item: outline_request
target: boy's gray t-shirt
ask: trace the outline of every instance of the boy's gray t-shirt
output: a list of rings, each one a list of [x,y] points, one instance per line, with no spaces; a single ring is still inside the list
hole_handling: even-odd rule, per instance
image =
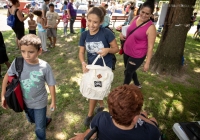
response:
[[[44,10],[44,15],[46,18],[46,12],[50,10],[49,9],[48,5],[44,2],[42,5],[42,10]]]
[[[46,105],[47,107],[47,92],[45,87],[45,83],[47,83],[47,85],[52,86],[56,84],[56,82],[53,75],[52,70],[49,64],[43,60],[39,59],[39,63],[34,65],[28,64],[24,59],[24,64],[22,73],[21,74],[20,83],[23,94],[23,98],[27,107],[33,109],[40,109],[45,107]],[[15,75],[15,73],[18,77],[18,73],[16,72],[15,65],[15,59],[8,70],[8,75],[11,76]]]

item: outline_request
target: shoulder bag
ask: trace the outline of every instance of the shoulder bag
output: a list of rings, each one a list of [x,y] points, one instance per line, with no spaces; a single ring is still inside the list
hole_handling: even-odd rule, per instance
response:
[[[23,70],[24,59],[21,57],[19,57],[15,59],[15,64],[16,70],[18,73],[18,78],[16,75],[12,76],[8,76],[8,84],[9,84],[6,89],[5,99],[7,104],[8,105],[10,109],[12,109],[16,112],[22,112],[25,108],[25,104],[23,98],[23,94],[21,88],[19,78],[20,80],[21,73]]]
[[[99,55],[95,58],[95,59],[91,65],[87,65],[86,68],[90,70],[88,72],[83,74],[80,84],[80,91],[84,97],[89,98],[87,99],[101,100],[109,94],[111,86],[111,84],[113,80],[113,73],[111,69],[112,68],[107,67],[104,61],[104,58]],[[95,64],[100,57],[103,61],[103,65],[105,66],[95,65]]]

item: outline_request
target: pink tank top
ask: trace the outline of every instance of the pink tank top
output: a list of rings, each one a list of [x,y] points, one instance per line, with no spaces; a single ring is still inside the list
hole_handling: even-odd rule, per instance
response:
[[[146,33],[148,29],[153,23],[154,22],[150,21],[148,22],[144,25],[140,27],[131,34],[125,42],[124,46],[124,50],[125,54],[134,58],[140,58],[144,57],[147,53],[148,47],[148,38]],[[136,28],[136,23],[137,17],[128,28],[127,30],[127,34],[129,34],[132,30]]]

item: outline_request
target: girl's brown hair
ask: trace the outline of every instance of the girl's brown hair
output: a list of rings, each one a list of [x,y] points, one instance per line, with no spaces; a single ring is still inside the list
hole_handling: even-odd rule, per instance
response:
[[[34,9],[33,14],[38,16],[39,17],[43,16],[42,15],[42,11],[40,10],[35,10]]]
[[[13,5],[14,5],[20,1],[18,0],[10,0]]]
[[[91,8],[90,8],[87,14],[87,18],[90,14],[94,14],[98,16],[100,20],[101,23],[104,19],[105,14],[106,16],[106,12],[104,12],[105,9],[102,7],[103,8],[97,7],[93,7]],[[103,10],[103,9],[104,9],[104,10]]]

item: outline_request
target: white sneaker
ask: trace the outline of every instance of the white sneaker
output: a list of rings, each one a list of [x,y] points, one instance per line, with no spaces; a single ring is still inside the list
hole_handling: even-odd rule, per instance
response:
[[[142,88],[142,85],[140,85],[136,86],[140,89]]]

